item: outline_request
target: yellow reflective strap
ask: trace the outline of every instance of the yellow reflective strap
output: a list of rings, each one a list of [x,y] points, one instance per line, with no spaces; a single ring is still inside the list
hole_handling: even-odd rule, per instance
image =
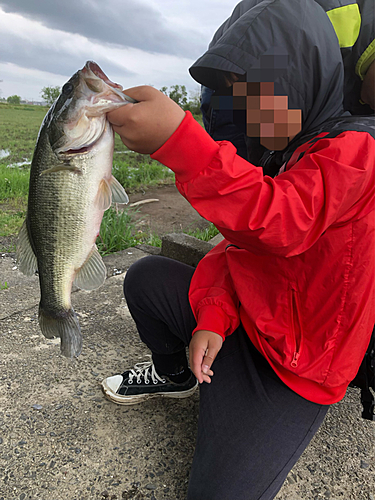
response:
[[[363,80],[365,75],[366,75],[368,69],[372,63],[375,59],[375,40],[373,40],[362,54],[359,59],[356,65],[355,70],[356,74]]]
[[[361,23],[361,17],[358,5],[359,4],[356,3],[340,7],[327,11],[327,14],[334,28],[339,41],[340,48],[345,48],[352,47],[356,41],[359,35]]]

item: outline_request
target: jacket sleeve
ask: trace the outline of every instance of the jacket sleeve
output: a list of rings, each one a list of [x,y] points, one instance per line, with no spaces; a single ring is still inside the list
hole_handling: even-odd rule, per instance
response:
[[[309,148],[301,159],[291,168],[275,178],[263,176],[262,167],[257,167],[237,156],[233,145],[225,141],[215,143],[188,111],[186,117],[173,135],[152,157],[171,168],[176,173],[176,184],[180,192],[202,216],[213,223],[230,243],[256,253],[267,253],[287,257],[299,254],[311,247],[330,226],[343,223],[360,215],[372,204],[368,201],[374,197],[374,172],[375,142],[369,134],[361,132],[345,132],[334,138],[328,139],[322,138]]]
[[[189,298],[191,306],[197,322],[197,326],[192,334],[199,330],[210,330],[220,335],[224,338],[232,333],[239,326],[239,301],[236,295],[226,261],[225,248],[229,243],[224,240],[216,246],[200,261],[191,281],[189,292]]]

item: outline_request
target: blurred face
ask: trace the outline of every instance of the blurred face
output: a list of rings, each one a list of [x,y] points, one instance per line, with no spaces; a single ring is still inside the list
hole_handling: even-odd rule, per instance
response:
[[[231,96],[214,96],[211,102],[213,109],[220,109],[233,110],[233,122],[250,137],[259,137],[262,145],[268,149],[273,150],[280,150],[284,149],[292,138],[300,132],[301,128],[301,109],[288,109],[288,96],[274,96],[274,82],[240,82],[238,81],[233,83]]]

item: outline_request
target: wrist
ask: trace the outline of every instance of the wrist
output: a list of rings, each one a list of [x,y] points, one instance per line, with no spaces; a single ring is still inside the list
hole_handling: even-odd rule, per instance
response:
[[[152,158],[167,166],[174,172],[180,183],[186,182],[195,177],[198,173],[209,165],[219,149],[218,144],[209,136],[198,122],[193,117],[189,111],[187,111],[184,118],[176,130],[162,146],[151,155]]]

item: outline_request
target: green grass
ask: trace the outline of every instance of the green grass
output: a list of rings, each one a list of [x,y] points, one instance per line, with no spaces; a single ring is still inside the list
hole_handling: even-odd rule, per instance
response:
[[[213,223],[210,223],[208,227],[204,229],[203,230],[199,229],[192,231],[188,231],[185,233],[196,238],[204,241],[208,241],[219,233],[218,229],[215,227]]]
[[[155,160],[153,160],[147,155],[141,155],[137,153],[128,152],[122,155],[118,152],[115,152],[114,157],[112,173],[121,184],[130,192],[146,187],[149,187],[162,184],[171,183],[174,181],[174,175],[172,171]]]
[[[0,290],[3,290],[8,289],[8,283],[5,281],[3,286],[2,282],[0,282]]]
[[[26,215],[27,202],[25,198],[14,198],[9,200],[5,203],[0,203],[0,237],[6,237],[10,236],[17,235],[22,225]]]
[[[0,200],[27,197],[28,195],[29,181],[29,177],[30,173],[29,169],[21,168],[17,167],[11,168],[0,162]]]
[[[136,220],[137,210],[129,208],[118,211],[116,207],[112,207],[104,213],[104,214],[98,238],[96,242],[99,251],[101,255],[105,255],[109,254],[142,244],[146,244],[159,247],[161,246],[161,239],[155,234],[149,234],[140,230],[136,231]]]
[[[103,256],[109,254],[142,244],[145,244],[157,247],[161,247],[162,242],[159,236],[145,232],[141,230],[136,230],[137,220],[136,222],[137,210],[126,208],[120,211],[117,210],[116,207],[112,207],[104,213],[103,219],[100,230],[99,236],[96,242],[100,253]],[[194,231],[187,231],[185,233],[207,242],[219,232],[211,222],[208,227],[202,230],[198,229]]]
[[[10,150],[10,155],[1,161],[3,164],[5,159],[7,165],[17,162],[31,161],[32,156],[40,126],[48,109],[47,107],[40,106],[12,105],[0,103],[0,150]]]
[[[135,240],[132,235],[133,235],[135,227],[128,209],[118,212],[114,208],[110,207],[104,214],[97,242],[98,249],[101,255],[105,255],[119,251],[135,245]]]

